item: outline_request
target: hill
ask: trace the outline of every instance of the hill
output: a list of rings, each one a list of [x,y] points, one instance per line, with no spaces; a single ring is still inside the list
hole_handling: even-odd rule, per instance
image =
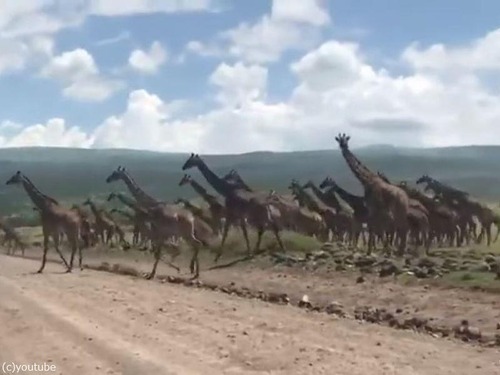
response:
[[[179,187],[178,183],[182,176],[181,167],[189,154],[180,154],[125,150],[96,150],[53,148],[14,148],[0,150],[0,208],[4,214],[31,211],[31,205],[25,193],[4,183],[17,169],[28,175],[42,191],[65,202],[80,202],[90,195],[103,200],[110,191],[125,191],[124,184],[106,184],[105,179],[119,164],[125,166],[144,189],[160,199],[172,200],[180,196],[188,198],[195,197],[192,188]],[[394,181],[403,180],[413,181],[424,173],[466,190],[475,196],[488,200],[497,200],[500,196],[500,176],[498,172],[500,159],[500,146],[474,146],[426,149],[398,148],[380,145],[355,150],[360,159],[371,168],[382,171]],[[237,155],[209,155],[204,158],[215,172],[222,174],[235,167],[252,186],[264,189],[274,188],[280,191],[285,191],[291,179],[296,178],[304,182],[309,179],[319,182],[326,176],[333,176],[341,185],[359,194],[362,190],[352,175],[338,150],[325,150],[283,153],[259,152]],[[188,171],[206,186],[206,183],[197,171]]]

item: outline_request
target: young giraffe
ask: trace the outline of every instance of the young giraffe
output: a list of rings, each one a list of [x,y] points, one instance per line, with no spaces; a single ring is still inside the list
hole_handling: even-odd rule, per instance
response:
[[[211,222],[212,222],[211,226],[215,228],[217,235],[222,234],[223,225],[226,214],[224,204],[215,196],[207,192],[207,190],[200,184],[189,175],[185,174],[179,183],[179,186],[183,186],[189,183],[193,189],[198,193],[209,206],[209,208],[212,218]]]
[[[145,246],[146,242],[151,239],[151,233],[150,220],[145,210],[145,209],[140,208],[137,202],[124,194],[112,192],[108,195],[107,201],[109,202],[116,198],[117,199],[126,206],[130,208],[134,211],[134,215],[129,219],[134,223],[133,236],[133,244],[136,245]],[[116,210],[113,212],[117,212],[123,213]]]
[[[69,209],[60,206],[56,200],[40,192],[32,182],[24,175],[19,170],[5,183],[8,185],[22,185],[28,195],[36,207],[39,209],[42,223],[43,238],[43,255],[41,267],[36,273],[42,273],[45,267],[48,248],[49,238],[52,237],[55,249],[65,265],[67,272],[71,272],[76,251],[78,250],[79,254],[79,266],[82,270],[82,249],[79,242],[81,223],[80,218],[77,213]],[[71,255],[69,265],[59,248],[60,233],[65,232],[71,248]]]
[[[209,241],[211,238],[211,232],[203,222],[196,219],[192,213],[185,209],[178,206],[158,201],[144,192],[137,184],[124,168],[118,167],[106,180],[107,183],[122,180],[127,186],[131,193],[137,201],[138,205],[138,209],[142,209],[149,217],[151,224],[153,236],[153,252],[155,258],[152,271],[145,277],[149,279],[153,278],[156,272],[157,266],[161,258],[161,251],[166,242],[168,247],[178,248],[173,241],[182,238],[191,245],[193,251],[193,255],[190,262],[190,270],[194,278],[199,278],[199,251],[202,246],[208,247]]]
[[[82,208],[82,207],[76,204],[72,204],[74,205],[70,208],[74,211],[80,216],[81,223],[80,235],[85,248],[89,248],[95,246],[98,241],[97,235],[95,229],[95,223],[90,222],[89,215]]]
[[[347,236],[350,243],[354,244],[355,240],[354,239],[357,228],[356,227],[356,223],[352,211],[342,206],[334,193],[329,191],[324,192],[317,187],[311,179],[303,187],[304,189],[308,188],[312,190],[317,198],[326,205],[335,209],[336,211],[336,217],[335,224],[336,230],[342,240]]]
[[[327,189],[326,193],[332,194],[336,194],[346,203],[351,207],[354,212],[354,217],[357,223],[356,226],[357,229],[355,235],[355,245],[357,245],[360,235],[365,246],[366,244],[366,239],[364,235],[363,226],[368,224],[369,212],[367,207],[365,197],[356,195],[349,192],[340,187],[331,177],[326,177],[322,182],[319,187],[321,189]]]
[[[98,208],[92,200],[89,198],[82,204],[90,207],[95,219],[95,223],[97,234],[97,236],[101,238],[103,244],[109,244],[115,234],[116,226],[114,222],[104,214],[103,210]]]
[[[8,224],[6,220],[0,218],[0,229],[4,231],[4,237],[2,242],[2,246],[7,245],[7,255],[14,255],[17,249],[21,249],[22,254],[23,258],[25,254],[25,248],[26,246],[17,232],[12,226]]]

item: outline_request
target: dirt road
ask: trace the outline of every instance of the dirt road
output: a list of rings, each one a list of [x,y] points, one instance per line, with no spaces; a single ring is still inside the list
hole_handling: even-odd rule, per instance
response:
[[[166,284],[87,270],[69,275],[60,274],[60,265],[48,264],[45,275],[30,274],[39,265],[36,261],[0,256],[0,362],[14,362],[19,364],[48,362],[57,366],[57,373],[66,374],[312,374],[491,374],[500,373],[500,356],[498,350],[477,348],[460,343],[308,312],[292,307],[273,305],[254,300],[249,300],[209,291]]]

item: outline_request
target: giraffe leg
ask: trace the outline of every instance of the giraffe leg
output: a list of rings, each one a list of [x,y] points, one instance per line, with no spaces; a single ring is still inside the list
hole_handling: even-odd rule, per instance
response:
[[[198,258],[200,246],[196,242],[197,240],[192,242],[193,253],[192,258],[190,262],[190,272],[193,274],[192,279],[197,279],[199,276],[199,256]]]
[[[232,222],[232,219],[227,219],[224,226],[223,231],[223,233],[221,243],[219,248],[214,259],[215,264],[216,263],[222,255],[223,250],[225,243],[228,234],[229,228]]]
[[[48,248],[48,240],[49,242],[48,234],[46,233],[42,234],[44,235],[43,246],[44,246],[42,258],[42,263],[37,273],[42,273],[44,269],[46,263],[46,259]]]
[[[257,239],[255,247],[253,254],[255,254],[255,255],[259,253],[260,247],[261,242],[264,231],[265,231],[263,226],[259,226],[257,230]],[[249,257],[252,255],[249,251],[247,255]]]
[[[280,235],[280,228],[275,224],[273,224],[272,227],[273,232],[278,243],[278,244],[283,252],[284,250],[285,252],[285,248]]]
[[[66,269],[66,273],[70,273],[72,269],[72,266],[70,266],[64,257],[62,253],[59,248],[60,235],[61,234],[57,233],[53,235],[54,246],[56,251],[62,260],[67,270]],[[69,237],[68,235],[68,239],[69,241]]]
[[[155,244],[153,249],[154,253],[154,262],[153,267],[150,273],[146,275],[145,279],[146,278],[148,280],[152,279],[155,276],[158,264],[161,257],[161,245],[159,244]]]
[[[249,257],[251,255],[250,240],[249,242],[248,232],[245,220],[243,217],[240,221],[240,226],[242,230],[243,234],[247,247],[247,253]],[[260,241],[259,242],[260,244]]]

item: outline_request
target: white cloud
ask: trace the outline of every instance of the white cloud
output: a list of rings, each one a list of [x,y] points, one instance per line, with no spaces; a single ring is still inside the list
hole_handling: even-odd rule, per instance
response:
[[[274,0],[272,4],[272,17],[277,20],[291,21],[295,22],[313,24],[311,25],[321,26],[330,22],[330,17],[325,7],[325,1],[321,0]]]
[[[160,42],[156,41],[152,43],[149,51],[145,51],[138,49],[132,51],[128,60],[130,67],[139,72],[145,74],[153,74],[157,73],[161,65],[163,65],[167,60],[167,53]]]
[[[213,11],[217,8],[214,0],[130,0],[122,2],[117,6],[116,0],[5,0],[0,2],[0,74],[15,71],[22,71],[29,65],[40,65],[44,62],[38,63],[31,53],[33,48],[37,54],[41,46],[31,46],[30,38],[46,38],[64,29],[82,25],[89,16],[109,17],[118,16],[128,16],[136,14],[191,12]],[[100,41],[101,45],[117,41],[113,40],[110,41]],[[122,34],[119,39],[124,40],[128,35]],[[68,90],[72,93],[75,90]]]
[[[431,67],[421,65],[420,54],[414,55],[414,61],[408,53],[410,47],[401,53],[401,59],[408,63],[409,73],[394,76],[389,70],[373,66],[363,55],[361,45],[334,40],[330,40],[307,52],[289,67],[299,82],[287,98],[275,102],[267,91],[268,69],[262,66],[243,62],[219,64],[207,80],[216,89],[217,106],[202,113],[177,115],[178,102],[165,102],[159,97],[144,90],[137,90],[130,93],[126,107],[122,112],[106,119],[93,130],[86,133],[76,128],[54,126],[49,132],[48,124],[20,129],[0,128],[1,143],[5,145],[19,144],[24,131],[28,133],[29,144],[48,144],[51,130],[55,133],[56,144],[79,144],[83,147],[122,147],[168,151],[227,153],[261,150],[287,150],[335,148],[334,136],[339,132],[351,133],[354,146],[376,143],[389,143],[405,146],[441,146],[457,144],[490,144],[500,137],[500,94],[487,86],[478,74],[494,65],[484,66],[477,57],[475,67],[468,66],[467,73],[450,80],[447,74],[458,50],[462,56],[472,56],[478,53],[478,46],[489,43],[493,32],[471,44],[454,47],[443,46],[447,58],[433,61]],[[68,57],[60,60],[52,74],[59,79],[95,75],[97,70],[91,58],[80,51],[77,63]]]
[[[358,45],[351,43],[343,43],[336,41],[330,41],[325,43],[315,50],[308,53],[297,62],[292,65],[291,69],[300,79],[303,84],[308,85],[312,90],[323,91],[342,86],[350,85],[361,79],[369,79],[374,78],[375,73],[371,67],[363,63],[358,54]]]
[[[186,43],[185,50],[192,53],[205,57],[214,56],[221,56],[225,53],[217,45],[213,45],[205,44],[199,41],[193,40]]]
[[[194,12],[209,11],[214,10],[216,5],[214,0],[131,0],[120,2],[118,7],[116,0],[19,0],[11,1],[7,0],[0,2],[0,36],[19,36],[44,33],[53,33],[65,28],[78,26],[82,24],[88,16],[99,16],[103,17],[128,16],[136,14]]]
[[[89,13],[104,16],[120,16],[145,13],[170,13],[187,12],[206,11],[212,9],[214,6],[214,1],[210,0],[130,0],[122,2],[121,1],[118,7],[116,0],[89,0]]]
[[[63,94],[68,97],[78,100],[85,101],[101,101],[107,99],[115,92],[123,87],[123,84],[119,81],[109,79],[102,76],[92,56],[84,49],[79,48],[72,51],[65,52],[52,58],[41,70],[41,76],[54,79],[60,82],[64,85]]]
[[[3,147],[25,147],[34,146],[57,147],[72,147],[85,148],[90,146],[91,141],[84,132],[76,127],[67,128],[65,121],[59,118],[50,119],[46,124],[37,124],[23,128],[16,134],[8,138],[4,135],[13,129],[18,129],[20,125],[9,123],[3,123],[0,127],[0,135],[1,143]]]
[[[482,70],[500,71],[500,28],[489,33],[485,36],[476,40],[469,45],[456,47],[448,47],[442,44],[435,44],[425,49],[419,48],[418,44],[414,44],[407,48],[403,53],[402,58],[418,71],[427,71],[450,72],[461,73]]]
[[[223,104],[229,106],[237,106],[260,99],[264,99],[267,87],[267,69],[260,66],[247,66],[242,63],[238,63],[232,66],[222,63],[216,69],[209,78],[209,82],[216,86],[220,89],[217,99]]]
[[[107,46],[121,42],[127,40],[129,40],[132,34],[128,31],[124,31],[113,37],[105,38],[95,42],[95,45],[100,46]]]
[[[309,48],[319,39],[318,27],[327,25],[330,21],[328,14],[319,0],[272,0],[270,14],[265,14],[255,23],[243,22],[236,27],[225,31],[219,34],[217,40],[205,44],[198,41],[190,41],[185,49],[203,56],[219,55],[223,54],[252,63],[268,63],[277,61],[286,50],[300,50]]]

